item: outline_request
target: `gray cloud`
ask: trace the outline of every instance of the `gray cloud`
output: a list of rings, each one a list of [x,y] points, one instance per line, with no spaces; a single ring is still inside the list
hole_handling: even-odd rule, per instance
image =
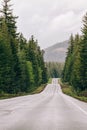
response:
[[[62,1],[56,0],[20,0],[12,0],[13,5],[14,3],[13,9],[14,7],[14,13],[19,16],[18,23],[17,22],[18,27],[18,31],[22,32],[26,38],[28,38],[33,34],[38,39],[39,43],[42,48],[46,48],[46,47],[56,43],[57,42],[62,41],[68,39],[71,33],[75,33],[80,32],[80,29],[82,25],[82,18],[86,11],[87,7],[87,0],[60,0]]]

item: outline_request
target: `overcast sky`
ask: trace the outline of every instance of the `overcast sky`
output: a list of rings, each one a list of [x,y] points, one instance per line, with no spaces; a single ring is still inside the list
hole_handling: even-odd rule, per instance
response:
[[[82,24],[82,18],[86,12],[87,10],[87,0],[12,0],[14,12],[17,16],[19,16],[17,23],[18,29],[18,31],[22,32],[27,39],[33,34],[38,40],[39,41],[39,45],[43,48],[45,48],[54,44],[58,42],[63,41],[69,39],[70,34],[73,33],[75,33],[74,34],[78,32],[80,33],[80,31]]]

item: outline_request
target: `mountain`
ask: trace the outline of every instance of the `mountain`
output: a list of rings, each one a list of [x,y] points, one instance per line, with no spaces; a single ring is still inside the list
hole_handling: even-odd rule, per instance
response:
[[[68,39],[67,41],[61,42],[54,45],[45,49],[45,51],[44,58],[46,62],[50,62],[48,61],[53,62],[64,62],[65,60],[67,50],[68,46]]]

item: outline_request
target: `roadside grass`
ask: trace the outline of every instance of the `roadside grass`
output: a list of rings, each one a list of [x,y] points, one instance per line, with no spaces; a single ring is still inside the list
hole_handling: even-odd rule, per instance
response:
[[[52,78],[49,78],[48,83],[49,84],[53,83],[52,82]]]
[[[15,97],[22,96],[26,95],[26,93],[22,93],[14,94],[2,93],[0,93],[0,99],[6,99]]]
[[[39,87],[30,92],[30,94],[39,94],[40,93],[45,89],[46,85],[45,83],[44,85],[42,85]]]
[[[16,94],[12,94],[2,93],[4,92],[0,93],[0,99],[5,99],[17,97],[21,96],[25,96],[35,94],[39,94],[40,93],[45,89],[46,85],[47,84],[44,84],[38,87],[39,88],[35,88],[31,89],[28,93],[19,92],[21,93]]]
[[[77,93],[73,91],[72,87],[67,83],[62,83],[61,79],[59,79],[59,83],[62,89],[62,91],[63,93],[75,98],[80,100],[81,101],[87,102],[87,91],[80,92],[78,95]]]

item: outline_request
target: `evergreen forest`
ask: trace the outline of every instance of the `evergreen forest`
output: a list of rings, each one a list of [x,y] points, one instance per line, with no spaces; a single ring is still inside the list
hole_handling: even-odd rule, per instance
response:
[[[44,53],[44,51],[39,48],[38,41],[34,38],[33,34],[31,37],[29,41],[25,39],[22,33],[18,33],[17,30],[16,21],[18,17],[13,15],[13,12],[11,4],[10,5],[11,0],[3,0],[2,7],[2,8],[0,11],[0,93],[4,93],[15,94],[22,92],[28,93],[30,91],[34,88],[38,88],[41,84],[45,84],[47,81],[47,70],[45,66],[44,57],[43,59]]]
[[[83,18],[83,26],[81,30],[82,31],[82,35],[76,34],[74,37],[73,34],[71,34],[69,42],[69,46],[68,48],[67,55],[63,71],[62,76],[62,81],[65,82],[69,83],[69,85],[73,87],[71,88],[76,92],[86,91],[87,89],[87,12],[86,14]]]

